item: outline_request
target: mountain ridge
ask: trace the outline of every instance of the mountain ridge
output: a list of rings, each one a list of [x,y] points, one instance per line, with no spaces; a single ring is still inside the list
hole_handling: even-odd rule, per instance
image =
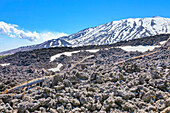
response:
[[[133,18],[125,19],[117,21],[114,21],[104,24],[94,27],[91,27],[83,30],[76,33],[63,38],[62,36],[61,39],[63,39],[73,44],[73,45],[80,46],[89,44],[98,45],[110,44],[115,43],[122,40],[127,40],[144,37],[149,36],[153,36],[153,35],[169,33],[170,31],[170,19],[168,18],[159,17],[155,18]],[[157,26],[155,27],[150,27],[152,26]],[[162,25],[162,29],[160,28]],[[136,24],[138,23],[139,25]],[[156,24],[155,22],[156,20]],[[141,22],[141,26],[140,24]],[[149,24],[151,25],[148,25]]]
[[[56,47],[74,47],[92,45],[106,45],[111,44],[122,41],[126,40],[130,40],[138,38],[144,38],[142,37],[152,36],[160,34],[170,34],[170,19],[157,16],[150,18],[133,18],[123,19],[118,21],[114,21],[104,24],[98,25],[100,26],[91,27],[84,29],[76,33],[56,39],[49,40],[40,44],[30,46],[26,46],[15,49],[14,49],[7,51],[1,52],[0,55],[12,54],[21,51],[25,51],[43,48]]]

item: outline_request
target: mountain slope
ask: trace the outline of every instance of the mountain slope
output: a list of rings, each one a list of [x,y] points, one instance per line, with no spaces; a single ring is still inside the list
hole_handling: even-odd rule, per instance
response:
[[[127,113],[138,112],[144,113],[149,112],[168,113],[169,108],[170,90],[169,83],[170,85],[170,63],[169,59],[170,53],[169,46],[170,48],[170,41],[162,40],[162,35],[125,41],[122,41],[120,46],[127,44],[139,44],[146,45],[141,42],[150,44],[151,39],[155,39],[153,45],[165,41],[165,42],[162,46],[151,51],[141,52],[135,51],[131,52],[125,51],[119,48],[109,47],[110,45],[94,46],[98,47],[99,51],[93,52],[86,51],[90,46],[77,47],[73,48],[69,47],[62,47],[39,49],[32,51],[19,52],[15,54],[0,58],[0,108],[0,112],[3,113],[7,112],[11,113],[15,111],[19,113],[32,112],[51,112],[56,113],[61,111],[66,112],[70,111],[73,112],[99,112],[112,113],[110,112]],[[58,55],[55,60],[51,61],[51,57]],[[61,64],[60,71],[55,71],[54,69],[58,68]],[[72,52],[73,54],[69,55],[65,53]]]
[[[124,40],[130,40],[134,39],[139,38],[161,34],[170,33],[170,19],[168,18],[157,17],[154,17],[150,18],[134,18],[124,19],[119,21],[115,21],[105,24],[95,27],[90,27],[92,28],[85,29],[79,32],[66,37],[62,37],[61,39],[63,39],[76,46],[91,45],[100,45],[111,44]]]
[[[91,45],[104,45],[111,44],[122,41],[126,40],[130,40],[144,37],[157,35],[160,34],[170,34],[170,19],[168,18],[164,18],[156,16],[157,17],[147,18],[133,18],[125,19],[118,21],[114,21],[109,23],[103,24],[99,26],[88,28],[71,35],[67,36],[61,37],[58,39],[53,39],[37,45],[22,47],[8,51],[7,51],[0,53],[0,55],[10,54],[15,53],[21,51],[33,50],[36,49],[54,47],[59,47],[63,46],[68,47],[72,46],[73,47]]]
[[[71,46],[71,44],[64,40],[60,39],[54,39],[50,40],[40,44],[30,46],[26,46],[20,47],[19,48],[6,51],[0,53],[0,55],[6,55],[15,53],[21,51],[28,51],[36,49],[46,48],[55,47],[67,47]]]

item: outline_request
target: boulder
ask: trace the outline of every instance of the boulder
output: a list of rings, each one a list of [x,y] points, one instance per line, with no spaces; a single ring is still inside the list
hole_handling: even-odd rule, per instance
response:
[[[42,98],[38,100],[40,101],[38,102],[42,105],[41,106],[47,107],[48,106],[50,101],[51,101],[51,98],[46,98],[48,99]]]
[[[57,91],[64,89],[66,87],[64,85],[60,85],[58,86],[54,86],[54,89]]]
[[[66,106],[66,107],[70,112],[72,108],[72,104],[70,103],[69,102]]]
[[[0,104],[4,102],[2,101],[4,100],[0,99]]]
[[[9,103],[6,103],[5,109],[9,111],[12,111],[13,109],[10,105]]]
[[[114,98],[109,98],[103,102],[103,110],[109,111],[113,108],[114,109],[118,107],[119,106],[115,104],[115,102]]]
[[[138,101],[136,104],[139,109],[144,109],[147,105],[148,104],[142,101]]]
[[[149,105],[146,110],[149,111],[156,111],[157,110],[155,106],[151,105]]]
[[[160,99],[162,100],[157,100],[156,103],[156,105],[155,105],[159,111],[163,111],[161,110],[165,109],[166,105],[164,100]]]
[[[88,80],[89,77],[87,73],[81,72],[77,72],[76,74],[76,78],[77,77],[83,80]]]
[[[44,90],[45,93],[50,93],[54,91],[50,88],[48,87],[45,87]]]
[[[60,113],[65,113],[64,107],[62,106],[61,106],[57,108],[57,112]]]
[[[98,78],[99,74],[100,73],[93,73],[90,77],[90,81],[96,80]]]
[[[80,104],[79,100],[75,99],[72,99],[70,100],[73,106],[79,106]]]
[[[35,101],[35,102],[32,103],[28,102],[23,102],[18,104],[18,109],[19,113],[23,113],[27,110],[31,111],[32,112],[38,109],[38,106],[39,108],[41,104],[40,103]]]
[[[120,105],[124,103],[124,100],[120,97],[115,97],[115,103],[120,106],[122,106]]]
[[[50,110],[50,113],[57,113],[56,109],[50,108],[49,112]]]
[[[156,100],[163,99],[164,99],[164,97],[165,93],[159,90],[157,91],[156,92]]]
[[[101,109],[102,105],[99,100],[96,104],[96,109],[99,110]]]
[[[47,112],[46,111],[46,108],[44,107],[40,107],[39,110],[43,113]]]
[[[80,81],[76,76],[72,76],[71,79],[71,83],[74,85],[80,82]]]
[[[83,95],[80,97],[80,102],[82,105],[87,103],[88,102],[86,97]]]
[[[170,98],[169,98],[165,100],[165,103],[167,107],[170,106]]]
[[[127,103],[122,104],[122,107],[125,111],[134,112],[134,111],[136,107],[130,103],[129,102],[125,102]]]
[[[26,109],[27,110],[29,102],[21,102],[23,103],[19,103],[18,106],[18,112],[21,113],[25,113]]]
[[[170,106],[166,108],[162,111],[160,112],[163,113],[169,113],[170,111]]]
[[[82,111],[81,108],[76,107],[76,109],[75,107],[72,111],[73,113],[77,113]]]
[[[118,77],[116,75],[110,78],[112,79],[109,79],[113,82],[117,82],[118,81]]]
[[[131,92],[124,92],[123,97],[122,95],[123,99],[128,100],[126,99],[131,99],[135,97],[135,94]]]
[[[69,81],[71,80],[66,79],[65,78],[63,82],[66,88],[67,87],[71,87],[72,85],[73,84]]]
[[[155,81],[155,84],[157,87],[158,88],[162,90],[162,91],[166,91],[167,83],[167,81],[166,80],[158,79]]]
[[[147,94],[146,92],[142,98],[145,102],[150,102],[151,98],[153,100],[154,98],[154,101],[156,97],[156,93],[153,91],[151,90],[147,92]]]
[[[53,86],[58,84],[58,82],[63,82],[63,76],[61,75],[55,75],[53,79],[53,84],[52,82]]]
[[[65,104],[69,103],[69,100],[67,98],[59,96],[58,99],[59,102],[63,104],[63,103],[67,103]]]
[[[3,89],[5,86],[5,84],[1,82],[0,83],[0,92],[2,88]]]

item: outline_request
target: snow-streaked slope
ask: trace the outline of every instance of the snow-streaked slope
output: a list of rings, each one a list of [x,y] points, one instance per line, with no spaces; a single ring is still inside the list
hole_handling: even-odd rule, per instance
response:
[[[70,47],[71,45],[71,44],[64,40],[60,39],[54,39],[47,41],[43,43],[37,45],[38,47],[43,48],[56,47]]]
[[[129,40],[139,38],[156,35],[159,34],[163,34],[170,33],[170,19],[168,18],[157,17],[153,17],[151,18],[134,18],[124,19],[119,21],[115,21],[105,24],[95,27],[90,27],[92,28],[85,29],[77,33],[71,35],[69,36],[59,38],[62,39],[70,43],[74,46],[94,45],[99,45],[112,44],[121,41],[125,40]]]

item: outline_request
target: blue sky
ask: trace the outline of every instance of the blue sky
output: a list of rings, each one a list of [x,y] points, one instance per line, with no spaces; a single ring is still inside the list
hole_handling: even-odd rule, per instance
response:
[[[59,33],[72,34],[89,27],[93,27],[102,24],[112,21],[117,20],[128,18],[136,18],[151,17],[156,15],[168,18],[170,18],[169,8],[170,6],[170,0],[0,0],[0,20],[8,24],[15,24],[19,26],[18,29],[22,30],[27,31],[39,33],[43,33],[44,38],[46,36],[50,36],[55,38],[54,35],[58,35]],[[39,43],[45,41],[41,39],[37,41],[31,41],[24,39],[19,39],[16,35],[14,39],[4,34],[0,36],[0,51],[2,51],[14,48],[25,45],[29,45]],[[47,35],[45,33],[51,34]]]

